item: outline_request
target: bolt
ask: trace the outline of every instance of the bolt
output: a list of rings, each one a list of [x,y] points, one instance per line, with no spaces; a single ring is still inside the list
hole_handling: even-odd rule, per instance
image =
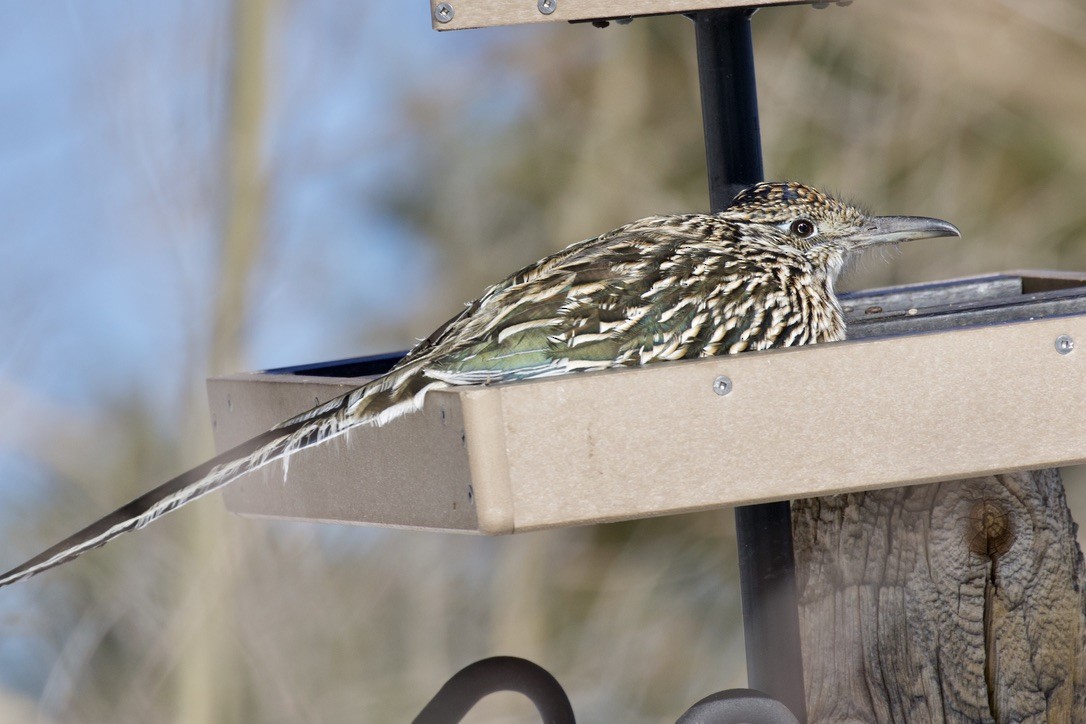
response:
[[[713,384],[713,391],[718,395],[723,396],[727,395],[732,391],[733,383],[731,379],[722,375],[715,378]]]
[[[1075,349],[1075,343],[1072,337],[1068,335],[1060,335],[1055,341],[1055,347],[1058,353],[1062,355],[1070,354]]]
[[[548,15],[554,13],[557,7],[557,0],[538,0],[537,7],[541,14]]]
[[[434,16],[437,21],[441,23],[448,23],[453,19],[455,12],[453,8],[449,3],[441,2],[434,8]]]

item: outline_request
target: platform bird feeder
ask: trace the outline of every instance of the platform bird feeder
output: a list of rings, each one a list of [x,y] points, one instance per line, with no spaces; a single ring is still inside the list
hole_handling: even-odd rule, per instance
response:
[[[1075,413],[1086,408],[1086,278],[1030,271],[843,294],[851,341],[651,365],[646,367],[485,386],[466,386],[429,393],[422,413],[403,416],[382,427],[358,427],[340,442],[300,451],[291,457],[289,485],[276,463],[226,488],[225,502],[233,512],[279,518],[497,534],[581,525],[1086,462],[1086,415]],[[208,385],[217,448],[228,449],[296,414],[351,390],[396,362],[398,354],[215,378]]]
[[[358,427],[338,441],[293,455],[288,483],[279,463],[253,473],[226,489],[226,506],[240,515],[494,535],[736,506],[750,685],[785,703],[800,721],[806,717],[792,562],[792,530],[786,501],[1068,465],[1086,460],[1086,275],[1047,272],[1009,273],[843,294],[850,341],[654,365],[642,368],[431,392],[423,409],[380,428]],[[447,30],[552,21],[607,23],[644,15],[684,13],[695,21],[712,210],[725,206],[735,188],[763,180],[749,18],[758,6],[801,3],[705,0],[453,0],[429,3],[434,29]],[[208,388],[216,445],[222,451],[390,369],[401,353],[214,378]],[[852,621],[858,629],[883,623]]]

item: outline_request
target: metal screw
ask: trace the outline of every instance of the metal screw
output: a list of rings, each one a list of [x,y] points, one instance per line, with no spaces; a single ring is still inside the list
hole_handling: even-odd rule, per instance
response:
[[[1055,341],[1055,347],[1057,352],[1062,355],[1070,354],[1075,349],[1075,343],[1072,337],[1068,335],[1060,335]]]
[[[554,13],[557,7],[557,0],[538,0],[537,7],[541,14],[548,15]]]
[[[442,2],[435,7],[434,16],[437,21],[441,23],[448,23],[454,18],[455,12],[452,6],[448,3]]]
[[[733,383],[731,379],[722,375],[716,377],[713,383],[713,390],[717,395],[724,396],[729,394],[733,388]]]

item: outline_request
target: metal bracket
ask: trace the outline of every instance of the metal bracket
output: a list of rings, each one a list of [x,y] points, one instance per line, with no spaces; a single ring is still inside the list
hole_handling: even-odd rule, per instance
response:
[[[545,724],[574,724],[575,718],[568,696],[553,675],[533,662],[517,657],[498,656],[481,660],[465,667],[451,677],[414,720],[414,724],[457,724],[487,695],[501,691],[517,691],[530,699]],[[732,689],[713,694],[697,702],[678,719],[676,724],[798,724],[798,720],[784,704],[762,692],[750,689]]]
[[[563,688],[551,674],[537,664],[518,657],[498,656],[481,660],[465,667],[455,674],[437,693],[414,720],[414,724],[458,724],[478,702],[487,695],[501,691],[513,691],[521,693],[532,701],[545,724],[573,724],[575,720],[571,704]]]
[[[783,703],[761,692],[751,689],[732,689],[708,696],[698,702],[689,709],[677,720],[676,724],[798,724],[797,718]]]

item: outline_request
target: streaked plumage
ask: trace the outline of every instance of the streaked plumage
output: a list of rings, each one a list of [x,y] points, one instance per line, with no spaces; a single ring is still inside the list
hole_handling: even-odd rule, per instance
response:
[[[335,400],[285,422],[256,439],[168,482],[0,578],[3,586],[65,562],[129,530],[133,530],[259,467],[330,439],[358,425],[380,425],[419,408],[427,391],[440,387],[492,383],[844,339],[845,325],[832,287],[848,255],[869,245],[957,233],[948,222],[918,217],[874,217],[801,184],[764,182],[741,192],[724,212],[712,215],[697,214],[649,217],[570,246],[521,270],[495,285],[416,347],[391,372]]]

